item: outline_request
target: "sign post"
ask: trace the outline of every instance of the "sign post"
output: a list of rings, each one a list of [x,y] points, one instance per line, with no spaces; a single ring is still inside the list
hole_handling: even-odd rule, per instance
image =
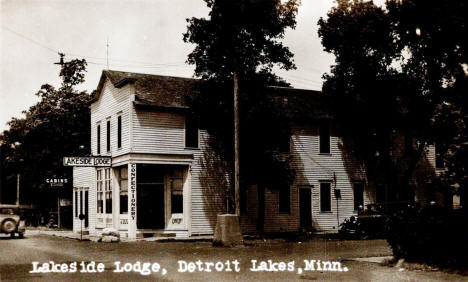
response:
[[[81,241],[82,241],[83,231],[83,220],[85,219],[85,215],[82,213],[79,214],[79,218],[81,225],[80,240]]]
[[[57,211],[57,218],[58,228],[61,228],[61,220],[60,205],[60,196],[58,196],[57,201],[57,206],[58,204]]]

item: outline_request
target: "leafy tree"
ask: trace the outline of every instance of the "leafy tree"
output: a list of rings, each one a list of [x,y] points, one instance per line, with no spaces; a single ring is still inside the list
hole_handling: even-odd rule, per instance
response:
[[[61,87],[57,88],[45,83],[36,94],[40,98],[39,102],[30,107],[28,111],[24,111],[25,118],[14,118],[8,123],[10,128],[0,135],[4,157],[2,161],[7,184],[6,188],[10,195],[15,195],[16,173],[21,174],[21,202],[36,204],[42,207],[55,207],[56,203],[49,198],[57,192],[49,190],[44,180],[49,177],[65,177],[72,180],[72,168],[62,166],[62,157],[73,155],[84,155],[89,152],[90,132],[89,133],[90,114],[89,109],[90,95],[83,91],[79,91],[74,88],[84,82],[84,74],[86,70],[86,61],[76,59],[64,63],[61,67],[60,75],[62,82]]]
[[[184,41],[195,44],[195,48],[188,56],[188,63],[195,65],[195,75],[205,80],[200,87],[200,93],[191,100],[194,112],[201,119],[201,124],[211,135],[211,147],[227,164],[227,173],[232,173],[233,153],[233,102],[232,89],[233,73],[237,74],[239,83],[240,133],[240,157],[241,185],[242,189],[256,184],[258,188],[258,231],[263,232],[265,206],[265,188],[274,189],[288,188],[293,178],[288,160],[279,153],[278,139],[290,136],[290,128],[284,113],[269,100],[267,85],[288,85],[273,73],[273,67],[277,66],[287,70],[295,68],[293,61],[293,54],[280,42],[287,28],[295,28],[298,1],[292,0],[282,3],[278,0],[242,0],[238,1],[218,0],[204,0],[210,9],[209,18],[195,18],[187,19],[188,25],[187,31],[184,35]]]
[[[466,73],[462,70],[466,62],[466,5],[462,0],[440,1],[402,0],[387,0],[385,8],[377,6],[373,2],[338,0],[336,6],[327,14],[327,18],[319,21],[319,35],[325,50],[334,54],[336,58],[336,63],[329,74],[324,75],[325,81],[323,92],[331,97],[335,108],[335,114],[345,133],[354,143],[355,152],[365,163],[368,168],[370,177],[383,179],[395,189],[399,187],[406,191],[415,170],[423,158],[428,144],[441,144],[448,148],[448,143],[455,142],[455,135],[466,130]],[[404,156],[398,159],[391,155],[395,148],[395,134],[403,131],[407,146]],[[457,120],[456,126],[447,126],[451,120]],[[458,111],[458,118],[454,115]]]

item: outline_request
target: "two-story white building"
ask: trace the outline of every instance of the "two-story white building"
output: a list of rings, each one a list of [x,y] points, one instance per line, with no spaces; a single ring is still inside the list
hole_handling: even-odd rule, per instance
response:
[[[85,213],[84,228],[92,234],[98,234],[106,227],[116,228],[124,237],[133,238],[162,233],[183,237],[213,234],[217,215],[226,212],[225,192],[229,182],[226,175],[209,169],[208,133],[204,130],[197,128],[197,124],[188,113],[185,97],[195,91],[195,79],[111,71],[103,71],[91,108],[91,147],[93,156],[111,156],[112,168],[75,167],[73,181],[74,231],[78,232],[82,225],[77,215]],[[379,192],[367,182],[362,166],[345,152],[342,140],[334,129],[333,123],[321,104],[321,92],[288,88],[272,88],[273,96],[287,108],[295,109],[298,116],[290,141],[290,152],[296,172],[296,179],[292,186],[277,192],[266,189],[265,232],[289,232],[311,227],[317,230],[336,230],[341,222],[355,213],[358,207],[379,200]],[[246,203],[241,216],[241,228],[244,233],[255,231],[257,212],[257,191],[255,185],[246,191]]]

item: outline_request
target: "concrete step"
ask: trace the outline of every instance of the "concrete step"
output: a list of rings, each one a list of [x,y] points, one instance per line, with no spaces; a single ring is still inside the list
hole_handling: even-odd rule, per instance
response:
[[[176,234],[174,233],[166,233],[159,231],[138,231],[136,235],[137,239],[146,238],[156,237],[167,238],[171,238],[176,237]]]

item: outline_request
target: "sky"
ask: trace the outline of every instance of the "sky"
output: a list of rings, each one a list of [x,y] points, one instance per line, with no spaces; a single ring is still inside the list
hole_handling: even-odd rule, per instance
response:
[[[65,53],[65,60],[84,57],[88,62],[86,82],[79,88],[90,92],[96,88],[102,71],[107,68],[107,56],[110,69],[116,70],[186,77],[192,77],[194,67],[185,63],[187,56],[195,46],[183,42],[182,35],[187,29],[186,17],[208,17],[208,9],[203,0],[124,0],[106,0],[80,1],[58,0],[0,0],[1,25],[0,34],[0,132],[8,128],[6,123],[13,117],[22,117],[21,113],[39,100],[35,95],[43,83],[60,86],[59,66],[54,63],[59,61],[58,51]],[[317,32],[317,21],[327,13],[334,4],[334,0],[302,0],[297,17],[297,26],[295,30],[288,30],[283,41],[295,55],[296,70],[276,72],[297,88],[320,90],[322,83],[322,75],[329,70],[334,61],[334,56],[323,51]]]

